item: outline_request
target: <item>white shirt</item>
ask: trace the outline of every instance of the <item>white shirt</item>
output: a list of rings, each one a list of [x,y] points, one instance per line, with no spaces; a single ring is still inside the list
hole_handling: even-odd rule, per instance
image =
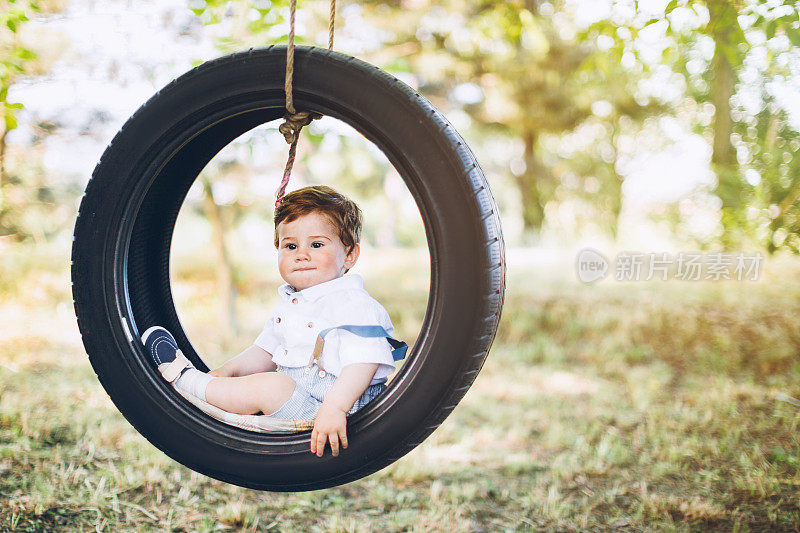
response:
[[[320,330],[343,325],[378,325],[386,329],[390,336],[394,336],[394,330],[387,311],[363,289],[363,279],[360,275],[350,274],[298,291],[286,283],[277,289],[281,300],[254,343],[271,354],[275,364],[287,367],[304,367],[309,363]],[[371,383],[383,381],[394,371],[394,361],[391,353],[392,349],[385,338],[365,338],[343,330],[333,330],[326,334],[321,359],[324,370],[338,377],[345,366],[355,363],[379,363],[379,367]]]

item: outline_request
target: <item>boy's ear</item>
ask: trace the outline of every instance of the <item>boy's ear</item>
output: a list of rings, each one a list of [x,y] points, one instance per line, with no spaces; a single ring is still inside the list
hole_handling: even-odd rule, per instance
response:
[[[360,252],[360,247],[357,242],[348,253],[345,258],[344,267],[349,270],[354,266],[359,256]]]

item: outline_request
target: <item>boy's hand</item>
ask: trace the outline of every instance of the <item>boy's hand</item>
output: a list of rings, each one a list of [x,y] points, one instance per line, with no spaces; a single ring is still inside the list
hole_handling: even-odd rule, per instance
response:
[[[333,456],[338,456],[340,447],[347,448],[348,444],[346,432],[346,414],[352,407],[368,386],[379,366],[377,363],[354,363],[344,367],[341,373],[337,378],[325,398],[317,414],[312,432],[310,445],[311,451],[319,457],[323,457],[326,441],[330,441]]]
[[[346,412],[329,403],[323,402],[317,414],[311,436],[310,448],[312,453],[315,453],[318,457],[322,457],[327,441],[329,440],[333,456],[338,456],[341,442],[341,448],[347,448],[348,445],[346,431]]]

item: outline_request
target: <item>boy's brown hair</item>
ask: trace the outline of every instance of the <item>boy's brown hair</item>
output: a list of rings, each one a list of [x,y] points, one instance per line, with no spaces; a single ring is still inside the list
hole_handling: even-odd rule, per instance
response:
[[[278,227],[281,222],[291,222],[299,217],[314,212],[326,215],[337,231],[340,240],[349,254],[360,241],[362,222],[362,213],[360,209],[353,201],[327,186],[319,185],[301,188],[285,195],[276,209],[274,215],[275,237],[274,242],[276,249],[279,245]]]

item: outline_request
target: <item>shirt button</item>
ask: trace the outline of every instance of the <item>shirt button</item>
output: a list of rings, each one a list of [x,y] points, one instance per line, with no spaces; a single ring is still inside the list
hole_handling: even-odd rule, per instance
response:
[[[296,304],[298,303],[298,299],[297,298],[293,298],[292,301],[292,303]]]
[[[276,323],[280,323],[281,322],[281,318],[279,317],[278,317],[275,319]]]
[[[322,370],[320,370],[318,374],[320,378],[324,378],[326,376],[326,372]]]
[[[313,323],[311,322],[310,322],[307,324],[308,328],[312,328],[313,327]]]

